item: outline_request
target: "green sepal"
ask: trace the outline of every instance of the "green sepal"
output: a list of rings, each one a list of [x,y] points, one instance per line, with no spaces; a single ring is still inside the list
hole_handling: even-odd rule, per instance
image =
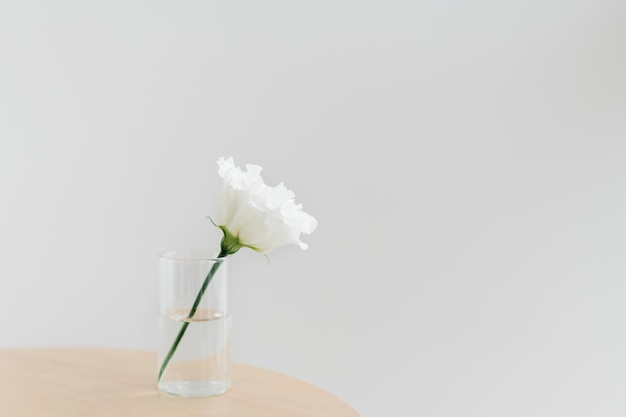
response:
[[[239,239],[239,235],[233,235],[226,227],[222,225],[218,225],[214,222],[210,216],[205,217],[216,227],[222,230],[223,234],[223,237],[221,241],[221,251],[218,257],[222,257],[233,254],[243,247],[246,247],[263,254],[269,263],[269,259],[267,255],[256,248],[252,246],[242,243]]]
[[[224,235],[221,241],[221,251],[220,256],[224,256],[233,254],[246,245],[241,244],[239,240],[239,236],[234,235],[224,226],[217,226],[222,230]]]

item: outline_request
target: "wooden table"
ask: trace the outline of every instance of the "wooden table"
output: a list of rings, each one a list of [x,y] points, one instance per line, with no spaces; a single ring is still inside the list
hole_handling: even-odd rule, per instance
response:
[[[233,364],[232,388],[226,393],[218,396],[205,398],[180,398],[161,393],[156,389],[156,353],[146,351],[91,349],[17,349],[13,350],[0,350],[0,415],[10,417],[194,417],[206,416],[219,417],[359,417],[358,413],[336,397],[316,387],[285,375],[251,366]]]

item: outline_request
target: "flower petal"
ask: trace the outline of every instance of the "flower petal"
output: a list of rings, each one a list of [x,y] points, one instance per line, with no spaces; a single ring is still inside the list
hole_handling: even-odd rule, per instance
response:
[[[263,253],[291,243],[298,244],[303,250],[308,246],[300,240],[300,233],[311,234],[317,226],[317,221],[310,215],[302,211],[302,206],[295,203],[295,194],[281,183],[274,187],[270,187],[265,184],[261,176],[262,167],[255,165],[246,165],[245,173],[235,165],[232,157],[218,159],[219,175],[224,181],[218,196],[217,221],[219,226],[225,226],[244,245]]]

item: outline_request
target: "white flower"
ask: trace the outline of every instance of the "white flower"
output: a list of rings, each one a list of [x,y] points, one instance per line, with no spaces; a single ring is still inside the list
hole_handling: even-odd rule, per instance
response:
[[[227,159],[219,158],[217,162],[219,168],[218,173],[224,181],[218,197],[216,225],[223,230],[222,251],[223,255],[235,253],[240,247],[248,247],[258,252],[265,253],[282,246],[293,243],[306,250],[307,245],[300,240],[300,234],[311,234],[317,226],[317,221],[310,215],[302,211],[302,206],[294,202],[295,195],[282,184],[272,187],[266,185],[260,175],[262,167],[254,165],[246,165],[246,172],[235,166],[232,157]]]

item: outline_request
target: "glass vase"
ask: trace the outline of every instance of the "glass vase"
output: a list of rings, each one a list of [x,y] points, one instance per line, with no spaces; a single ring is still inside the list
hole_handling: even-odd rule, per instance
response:
[[[158,256],[159,329],[158,334],[158,387],[162,392],[185,397],[203,397],[221,394],[227,391],[231,384],[231,363],[230,348],[231,318],[227,264],[225,258],[213,258],[189,251],[168,251]]]

